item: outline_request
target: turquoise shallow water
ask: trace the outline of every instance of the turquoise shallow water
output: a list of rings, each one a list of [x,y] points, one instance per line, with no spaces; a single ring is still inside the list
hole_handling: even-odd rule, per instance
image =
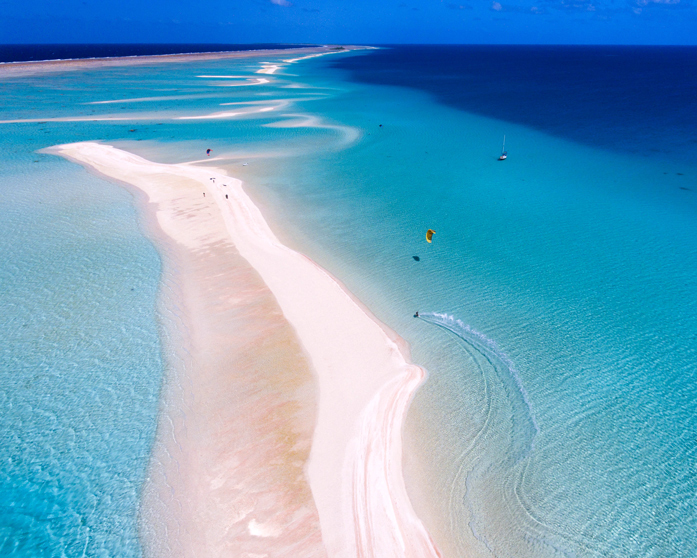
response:
[[[3,91],[14,118],[129,113],[131,121],[2,125],[3,171],[3,214],[11,215],[3,235],[3,317],[10,342],[3,358],[3,395],[12,411],[3,415],[3,489],[16,504],[2,513],[6,548],[22,549],[19,541],[76,549],[88,539],[138,554],[135,525],[138,492],[153,432],[161,370],[155,308],[159,263],[152,247],[139,234],[130,196],[69,164],[31,151],[51,144],[80,139],[104,139],[157,161],[201,160],[210,146],[218,166],[241,178],[285,242],[310,256],[338,277],[383,320],[411,343],[414,361],[427,367],[430,377],[415,398],[406,426],[406,473],[415,505],[447,556],[692,556],[697,552],[695,328],[696,262],[697,170],[689,161],[604,150],[437,104],[431,96],[412,89],[355,83],[321,58],[289,66],[264,85],[222,88],[205,75],[247,74],[258,68],[258,61],[224,61],[142,68],[120,68],[17,81]],[[267,113],[212,120],[172,120],[253,105],[220,104],[296,100]],[[91,101],[165,96],[180,98],[91,105]],[[505,132],[509,156],[505,164],[495,161]],[[307,116],[317,117],[313,127],[275,127],[268,124],[309,122]],[[426,228],[436,229],[433,245],[425,243]],[[95,505],[86,509],[84,494],[93,494]],[[68,371],[80,376],[80,383],[66,381]],[[41,105],[25,102],[28,89]],[[14,511],[19,503],[32,513]]]
[[[284,225],[295,230],[298,245],[312,245],[311,255],[347,282],[365,303],[411,342],[415,361],[427,367],[432,376],[415,399],[408,430],[430,462],[413,470],[432,479],[434,515],[461,556],[470,549],[501,556],[582,555],[646,556],[691,555],[695,550],[695,437],[694,330],[695,201],[675,173],[666,188],[664,170],[676,171],[675,164],[619,156],[568,143],[528,130],[430,105],[419,93],[389,90],[369,101],[376,112],[342,113],[342,119],[372,131],[360,144],[326,161],[305,159],[287,175],[305,178],[283,186],[292,190],[283,203],[294,204]],[[455,336],[410,318],[415,309],[447,313],[491,340],[504,360],[493,357],[461,330]],[[516,144],[505,166],[496,162],[497,137],[504,130]],[[433,245],[425,244],[424,233],[429,226],[437,231]]]
[[[18,134],[12,138],[13,151],[3,150],[1,210],[0,318],[3,343],[0,355],[1,446],[0,487],[0,552],[5,556],[140,556],[136,526],[137,499],[154,430],[161,373],[158,333],[154,317],[160,258],[139,231],[130,195],[122,189],[91,177],[81,169],[53,157],[23,152],[19,147],[25,138]]]
[[[340,152],[281,162],[260,194],[276,209],[274,216],[293,242],[342,279],[382,319],[410,341],[415,361],[426,366],[432,375],[415,399],[406,435],[427,457],[428,464],[408,462],[410,475],[428,477],[433,486],[419,497],[430,501],[432,525],[453,542],[447,553],[503,556],[584,555],[642,556],[691,555],[695,552],[695,389],[694,384],[695,326],[695,200],[691,191],[697,172],[685,161],[617,154],[563,141],[522,127],[467,114],[433,104],[424,94],[403,89],[347,84],[342,95],[315,104],[320,112],[362,130],[361,141]],[[454,334],[410,317],[415,310],[444,312],[464,323]],[[508,136],[509,159],[504,165],[495,161],[502,133]],[[433,245],[426,244],[424,234],[429,226],[437,231]]]
[[[0,451],[0,554],[10,556],[141,556],[139,500],[154,439],[163,374],[163,351],[169,351],[162,322],[172,318],[157,302],[162,269],[159,256],[139,226],[134,198],[125,190],[87,173],[83,168],[38,150],[57,144],[85,140],[112,141],[162,161],[177,161],[204,156],[208,145],[233,147],[230,132],[253,148],[258,141],[268,146],[268,131],[244,121],[221,127],[218,122],[175,119],[220,110],[219,103],[266,99],[270,91],[261,91],[259,98],[196,76],[214,71],[253,73],[259,62],[242,61],[235,64],[157,66],[145,68],[116,68],[3,80],[0,120],[39,120],[0,124],[0,318],[2,337],[0,364],[0,400],[3,406]],[[52,121],[57,118],[79,119],[96,115],[108,121]],[[271,138],[283,149],[284,129]],[[304,145],[305,149],[322,142],[322,133]]]

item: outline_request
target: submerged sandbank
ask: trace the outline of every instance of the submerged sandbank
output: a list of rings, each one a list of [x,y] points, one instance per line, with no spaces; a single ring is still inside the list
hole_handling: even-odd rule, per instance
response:
[[[293,329],[315,376],[319,396],[309,461],[305,463],[300,454],[294,463],[305,468],[313,499],[302,510],[307,520],[300,531],[292,531],[292,514],[284,516],[291,523],[259,519],[250,511],[220,507],[216,516],[201,505],[198,517],[180,517],[179,526],[205,521],[207,532],[227,536],[226,525],[246,525],[246,535],[257,544],[255,553],[283,547],[287,533],[294,532],[309,544],[308,552],[289,551],[289,555],[314,555],[320,551],[312,532],[313,512],[318,514],[322,545],[328,556],[422,557],[438,556],[438,551],[409,503],[402,475],[401,426],[411,398],[424,377],[424,370],[408,362],[403,342],[379,323],[334,278],[308,258],[282,245],[238,182],[220,170],[184,164],[168,165],[154,163],[113,147],[95,143],[75,143],[52,148],[52,152],[74,160],[114,180],[133,185],[147,194],[162,231],[192,254],[204,252],[210,267],[206,273],[215,275],[218,258],[211,249],[215,246],[234,251],[248,262],[271,294],[283,317]],[[208,454],[193,456],[165,440],[164,447],[179,451],[182,460],[198,460],[192,470],[210,480],[207,486],[197,478],[180,480],[198,486],[185,493],[199,496],[226,481],[240,461],[256,459],[253,446],[244,446],[240,452],[234,450],[239,432],[231,429],[211,438],[208,417],[192,417],[207,440]],[[226,281],[217,281],[217,290],[191,282],[181,287],[203,301],[198,318],[224,327],[226,319],[216,316]],[[223,349],[215,338],[221,360],[238,358],[265,359],[267,351],[237,343]],[[203,383],[222,410],[226,403],[218,388],[227,378],[219,364]],[[192,398],[187,395],[188,385],[182,384],[172,402],[181,407],[169,415],[186,415]],[[159,489],[174,498],[183,488],[165,475]],[[295,401],[306,409],[296,416],[312,417],[312,396],[306,394]],[[230,460],[217,461],[215,474],[208,470],[210,457],[229,450]],[[256,411],[268,404],[262,399],[247,408],[256,422],[267,420]],[[192,552],[208,542],[207,536],[189,537]],[[240,301],[222,297],[232,314]],[[255,343],[274,343],[260,330]],[[207,233],[206,222],[216,222],[216,233]],[[227,540],[228,550],[236,547],[234,532]],[[285,428],[283,420],[276,425],[259,425],[259,428]],[[198,400],[196,404],[205,409],[210,402]],[[280,374],[284,362],[272,364]],[[210,416],[215,420],[218,412],[214,406]],[[233,352],[247,351],[242,358]],[[176,424],[170,433],[177,437]],[[238,488],[244,492],[244,478]],[[264,310],[256,314],[263,320]]]

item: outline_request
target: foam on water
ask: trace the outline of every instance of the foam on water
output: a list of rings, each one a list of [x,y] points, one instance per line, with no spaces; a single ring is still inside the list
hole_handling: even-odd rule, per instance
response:
[[[524,407],[514,422],[518,430],[512,437],[516,446],[521,446],[518,450],[514,450],[511,456],[517,462],[527,457],[533,449],[535,436],[539,434],[540,430],[535,418],[528,394],[516,369],[514,364],[510,359],[501,349],[496,342],[453,316],[446,313],[428,312],[419,314],[420,319],[448,330],[480,353],[498,374],[500,379],[505,385],[510,386],[512,379],[513,389],[509,389],[509,397],[513,400],[522,400],[522,404],[511,402],[511,406]]]

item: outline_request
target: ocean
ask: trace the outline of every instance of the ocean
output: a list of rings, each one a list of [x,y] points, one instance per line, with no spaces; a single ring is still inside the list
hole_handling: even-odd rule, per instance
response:
[[[410,343],[414,362],[425,367],[430,375],[414,399],[405,428],[405,476],[414,507],[445,556],[693,556],[697,551],[697,385],[695,378],[697,267],[696,50],[658,47],[562,47],[397,46],[303,60],[269,75],[255,74],[261,60],[225,60],[87,70],[3,80],[0,120],[26,120],[0,124],[1,243],[0,288],[2,433],[0,545],[3,555],[140,555],[138,502],[153,441],[166,351],[157,287],[165,281],[156,249],[144,236],[133,198],[124,190],[38,149],[70,141],[101,140],[159,162],[199,161],[211,147],[216,165],[242,180],[281,240],[329,270],[381,319]],[[272,105],[273,111],[222,115]],[[498,162],[504,134],[509,158]],[[437,231],[430,245],[424,237],[428,228]]]

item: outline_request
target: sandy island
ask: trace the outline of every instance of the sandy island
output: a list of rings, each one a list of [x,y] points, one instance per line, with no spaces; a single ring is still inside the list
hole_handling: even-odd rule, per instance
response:
[[[87,142],[56,146],[49,151],[76,162],[112,180],[135,187],[145,194],[164,241],[164,255],[183,277],[169,297],[174,319],[180,320],[180,362],[165,396],[166,410],[158,428],[158,446],[143,504],[151,513],[144,537],[167,541],[151,545],[154,555],[225,556],[435,557],[440,554],[411,506],[402,477],[402,424],[412,396],[424,378],[424,370],[410,363],[404,342],[375,319],[337,280],[307,257],[282,245],[238,181],[221,170],[186,164],[159,164],[104,144]],[[160,513],[168,518],[153,520]]]

